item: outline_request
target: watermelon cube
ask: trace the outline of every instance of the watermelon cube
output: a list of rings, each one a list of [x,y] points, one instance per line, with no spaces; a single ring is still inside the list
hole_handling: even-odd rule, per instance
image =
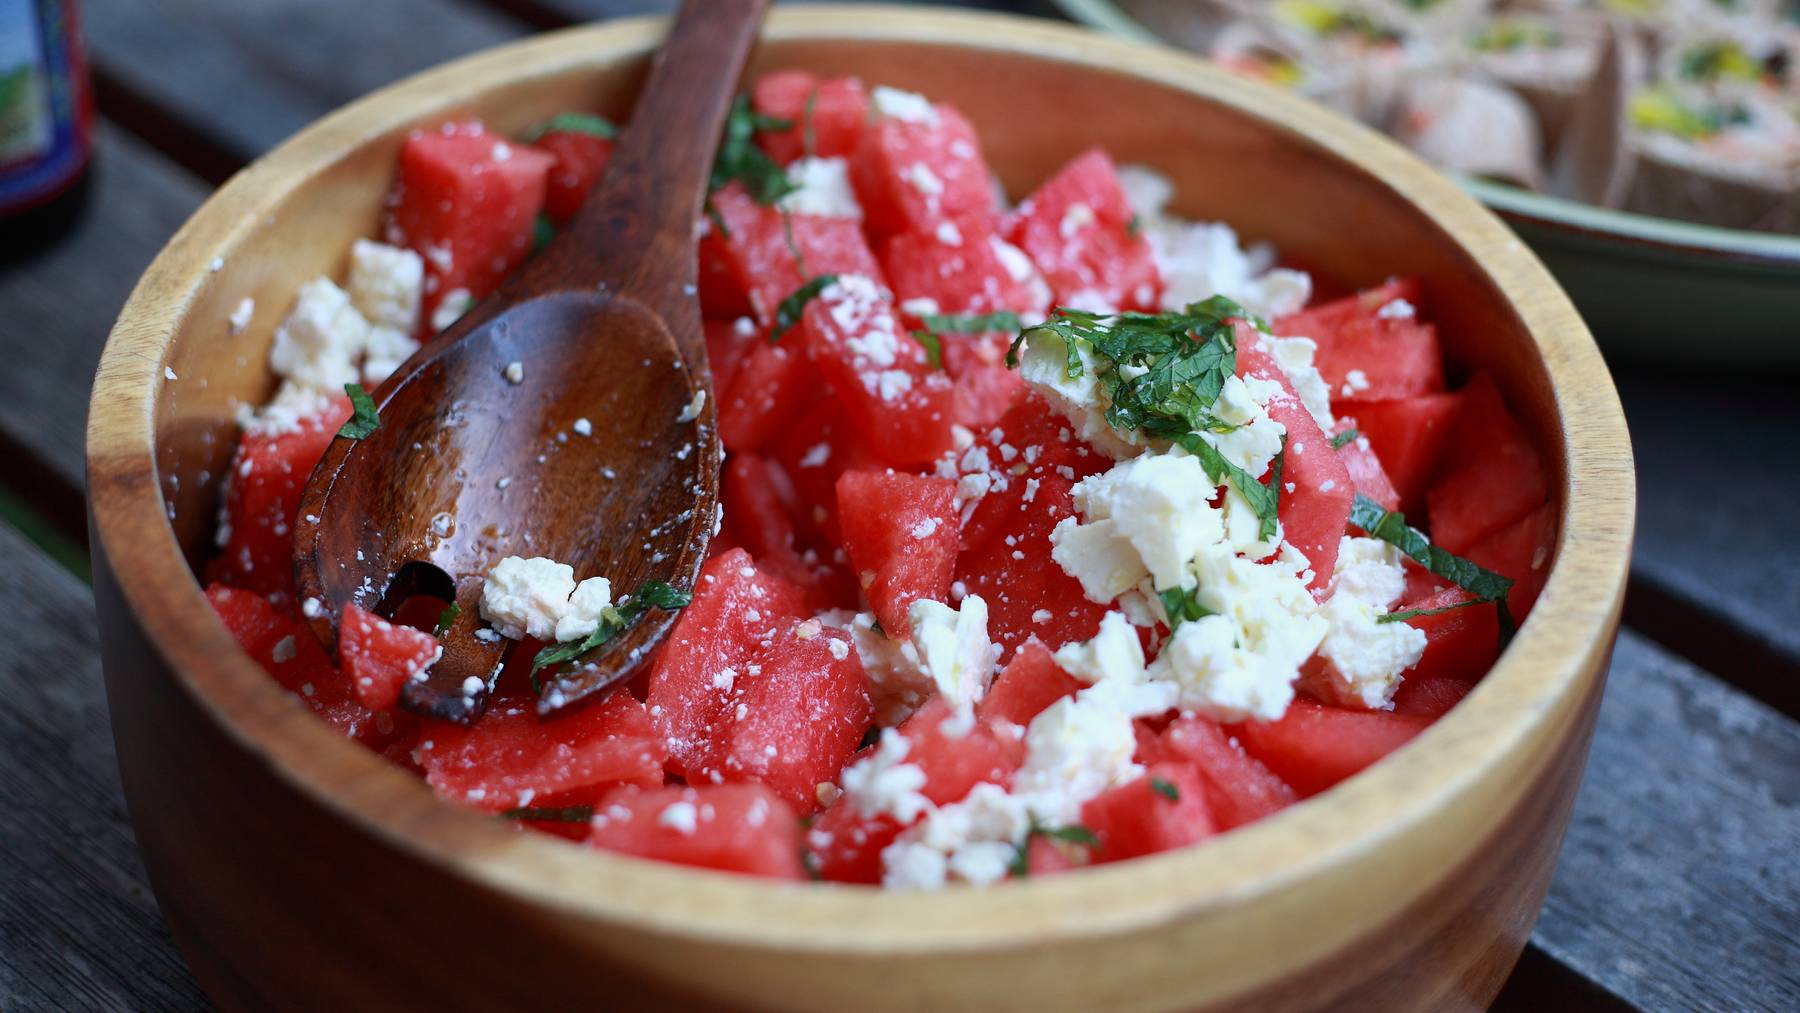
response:
[[[776,439],[768,452],[781,466],[793,488],[795,525],[803,543],[827,552],[843,545],[838,516],[836,479],[847,470],[879,468],[884,463],[863,446],[854,426],[847,421],[831,399],[818,400]]]
[[[857,603],[856,585],[849,569],[820,558],[816,550],[805,546],[796,531],[797,508],[793,486],[779,463],[753,454],[733,454],[726,460],[721,489],[722,501],[735,538],[753,555],[757,566],[800,589],[810,610],[819,611],[834,608],[853,608]]]
[[[1403,687],[1414,682],[1447,678],[1472,683],[1488,670],[1498,653],[1499,627],[1497,609],[1490,604],[1453,607],[1474,599],[1470,593],[1459,587],[1448,587],[1418,600],[1408,600],[1395,611],[1450,609],[1434,615],[1416,616],[1405,621],[1425,633],[1427,638],[1425,651],[1418,663],[1406,672]]]
[[[880,247],[880,259],[889,283],[904,308],[929,302],[928,312],[949,315],[974,315],[1006,310],[1030,317],[1041,316],[1049,310],[1050,289],[1026,254],[997,234],[991,216],[979,213],[946,220],[930,232],[905,232],[888,237]]]
[[[1165,757],[1192,765],[1200,776],[1209,807],[1219,830],[1224,831],[1252,822],[1288,806],[1298,799],[1294,790],[1259,761],[1247,753],[1239,742],[1216,723],[1198,716],[1176,718],[1164,732],[1161,741]]]
[[[1355,416],[1357,430],[1367,439],[1400,500],[1400,508],[1410,516],[1422,516],[1426,491],[1434,478],[1462,399],[1461,394],[1425,394],[1419,396],[1379,402],[1334,403],[1334,409]]]
[[[402,146],[397,179],[388,200],[385,236],[388,243],[409,248],[422,255],[427,269],[421,326],[428,329],[436,307],[449,294],[460,292],[469,299],[482,300],[530,253],[536,217],[545,205],[547,178],[554,156],[489,132],[480,122],[466,120],[410,133]]]
[[[351,602],[345,608],[339,622],[339,662],[359,702],[374,711],[391,710],[397,703],[403,686],[409,681],[423,679],[428,669],[442,655],[442,646],[434,635],[406,626],[391,623]]]
[[[1239,321],[1237,359],[1238,375],[1278,382],[1283,390],[1266,405],[1269,417],[1285,426],[1287,435],[1277,511],[1285,540],[1305,555],[1315,573],[1309,586],[1320,592],[1330,581],[1341,540],[1354,502],[1356,487],[1343,460],[1331,447],[1330,443],[1252,327]]]
[[[1447,550],[1458,554],[1543,504],[1549,494],[1548,481],[1541,461],[1522,428],[1507,409],[1491,376],[1482,372],[1462,390],[1462,404],[1454,426],[1445,443],[1444,475],[1426,492],[1426,504],[1433,540]]]
[[[736,548],[711,558],[702,569],[690,604],[682,609],[651,669],[647,694],[648,710],[660,734],[667,740],[670,770],[679,775],[697,774],[712,752],[714,735],[723,722],[733,680],[722,676],[729,669],[733,678],[746,670],[765,637],[807,611],[800,591],[786,581],[758,569],[746,551]]]
[[[910,636],[909,608],[920,599],[942,601],[948,597],[959,545],[959,523],[954,501],[954,483],[947,479],[884,471],[845,471],[837,481],[837,499],[845,546],[861,587],[883,628],[896,639]]]
[[[761,325],[773,326],[780,305],[810,280],[821,275],[855,275],[871,279],[880,287],[885,287],[878,263],[856,218],[784,213],[776,207],[759,204],[735,181],[712,194],[709,202],[726,230],[720,235],[717,224],[709,219],[702,242],[703,262],[710,256],[723,267]]]
[[[1276,334],[1311,337],[1318,345],[1315,363],[1335,399],[1382,401],[1443,390],[1442,361],[1434,327],[1418,320],[1416,309],[1420,291],[1416,280],[1394,280],[1362,293],[1278,319],[1274,324]]]
[[[656,788],[664,783],[665,744],[642,704],[621,688],[600,699],[547,719],[539,719],[534,696],[498,693],[478,723],[468,728],[445,723],[430,723],[413,754],[439,797],[491,813],[534,804],[568,805],[594,802],[605,790],[621,784]]]
[[[1431,722],[1428,717],[1387,712],[1341,709],[1302,699],[1293,701],[1283,718],[1273,722],[1248,722],[1229,729],[1242,742],[1244,749],[1303,797],[1313,796],[1370,766],[1423,730]]]
[[[208,579],[275,597],[280,605],[292,605],[294,592],[293,559],[293,530],[303,489],[319,459],[351,412],[349,399],[340,395],[324,400],[319,410],[300,419],[287,430],[271,433],[251,430],[241,435],[225,491],[222,553],[209,564]]]
[[[725,392],[729,391],[731,382],[745,356],[767,340],[751,318],[744,316],[729,320],[704,319],[703,326],[708,352],[708,364],[711,371],[715,403],[723,406]]]
[[[813,157],[846,157],[855,152],[864,132],[869,110],[868,98],[860,81],[856,77],[822,78],[805,70],[782,70],[762,75],[752,89],[752,106],[758,114],[791,122],[790,129],[758,132],[757,141],[773,160],[784,165],[809,154]]]
[[[774,791],[754,783],[664,788],[647,792],[624,787],[608,794],[598,802],[587,843],[593,847],[669,863],[786,880],[807,879],[801,859],[801,831],[798,816]]]
[[[1007,238],[1025,252],[1042,272],[1058,304],[1089,310],[1156,310],[1162,284],[1149,242],[1134,229],[1133,217],[1109,155],[1095,147],[1077,156],[1021,204],[1007,228]]]
[[[728,452],[756,451],[792,424],[792,420],[819,395],[816,372],[805,354],[792,344],[774,345],[756,339],[738,363],[729,387],[725,388],[718,407],[720,437]]]
[[[887,463],[897,466],[921,465],[935,460],[953,447],[954,389],[946,374],[930,365],[924,347],[902,330],[887,293],[868,277],[843,276],[806,305],[801,328],[808,355],[836,394],[839,408],[856,428],[862,443]]]
[[[812,619],[794,622],[760,642],[748,662],[730,681],[717,724],[708,730],[710,746],[700,767],[691,771],[691,780],[755,781],[764,784],[800,812],[809,813],[818,807],[819,785],[833,782],[854,753],[874,713],[867,681],[858,655],[847,634]]]
[[[1084,685],[1055,664],[1051,651],[1034,638],[1027,640],[1015,651],[1011,660],[994,680],[977,706],[977,715],[986,720],[1000,719],[1025,727],[1042,711],[1058,700],[1076,694]]]
[[[995,195],[973,126],[954,107],[938,102],[926,114],[911,118],[885,117],[868,126],[850,160],[852,182],[872,234],[932,233],[941,222],[967,215],[993,213]]]
[[[1508,595],[1509,608],[1514,620],[1522,622],[1531,610],[1547,579],[1554,553],[1558,518],[1556,505],[1546,503],[1506,527],[1495,532],[1468,550],[1466,555],[1469,560],[1511,579],[1515,582]]]
[[[1094,855],[1099,862],[1112,862],[1187,846],[1214,834],[1215,825],[1200,776],[1194,768],[1183,763],[1163,762],[1151,765],[1141,778],[1108,790],[1082,805],[1082,822],[1100,841]]]
[[[1467,680],[1447,677],[1435,677],[1419,678],[1409,674],[1393,696],[1393,709],[1396,714],[1420,716],[1436,719],[1448,711],[1474,688],[1475,683]]]
[[[279,610],[262,594],[213,582],[205,589],[205,594],[215,613],[240,647],[263,664],[279,641],[293,632],[294,620]]]
[[[578,131],[554,131],[544,134],[534,145],[553,159],[547,173],[544,212],[556,225],[562,226],[576,215],[603,174],[615,144],[609,139]]]
[[[1386,510],[1393,511],[1401,509],[1400,495],[1393,485],[1367,437],[1359,434],[1338,448],[1337,453],[1350,475],[1357,492],[1380,504]],[[1340,432],[1356,429],[1355,420],[1350,418],[1340,419]]]

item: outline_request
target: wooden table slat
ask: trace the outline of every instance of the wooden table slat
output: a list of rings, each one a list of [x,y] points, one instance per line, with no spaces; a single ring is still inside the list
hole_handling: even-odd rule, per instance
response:
[[[0,854],[4,856],[4,886],[0,888],[0,1009],[194,1009],[206,1003],[173,945],[146,880],[122,798],[102,684],[91,597],[85,584],[52,562],[10,528],[0,525],[0,567],[9,575],[0,593],[12,640],[0,667],[0,788]]]

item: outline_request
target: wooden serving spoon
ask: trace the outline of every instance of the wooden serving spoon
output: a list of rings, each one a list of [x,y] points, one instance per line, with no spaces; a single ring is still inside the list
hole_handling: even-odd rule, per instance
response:
[[[509,644],[485,629],[478,612],[485,575],[505,555],[544,556],[572,565],[578,578],[606,576],[618,598],[652,577],[691,590],[717,520],[720,449],[696,287],[696,232],[715,147],[768,0],[686,0],[599,183],[576,219],[492,295],[429,341],[376,391],[380,427],[363,439],[336,437],[315,469],[301,500],[294,544],[302,613],[335,657],[338,619],[349,602],[387,616],[416,593],[453,600],[459,608],[426,680],[406,683],[401,703],[410,710],[467,724],[481,715]],[[632,673],[672,625],[673,614],[652,610],[543,689],[538,710],[549,713],[613,685]]]

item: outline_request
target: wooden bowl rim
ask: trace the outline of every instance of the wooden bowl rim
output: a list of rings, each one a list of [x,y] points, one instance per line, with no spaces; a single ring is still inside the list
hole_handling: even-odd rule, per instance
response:
[[[535,905],[595,924],[630,924],[653,933],[823,954],[885,954],[1008,949],[1044,940],[1095,937],[1243,907],[1371,850],[1428,818],[1531,738],[1535,724],[1587,693],[1604,669],[1622,598],[1633,522],[1634,482],[1623,412],[1590,333],[1547,271],[1498,220],[1445,178],[1390,141],[1309,102],[1231,75],[1192,56],[1018,15],[859,6],[777,9],[764,37],[921,43],[1004,52],[1119,74],[1221,103],[1299,137],[1401,195],[1467,250],[1531,332],[1548,370],[1566,463],[1556,561],[1538,608],[1488,677],[1464,702],[1390,758],[1323,795],[1205,845],[1064,876],[926,896],[828,884],[783,884],[586,851],[441,803],[423,782],[338,736],[269,679],[217,622],[165,518],[154,448],[155,417],[169,347],[220,257],[226,259],[269,217],[283,196],[375,136],[401,125],[442,116],[488,88],[643,55],[661,38],[661,18],[635,18],[541,35],[460,59],[373,93],[316,122],[235,176],[193,215],[148,268],[124,308],[103,353],[89,413],[89,485],[96,544],[152,646],[183,688],[249,756],[324,808],[418,860]]]

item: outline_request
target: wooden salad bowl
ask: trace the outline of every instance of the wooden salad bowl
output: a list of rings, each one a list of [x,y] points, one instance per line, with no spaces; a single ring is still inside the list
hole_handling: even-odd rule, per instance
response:
[[[470,57],[376,93],[313,125],[229,181],[175,236],[136,286],[102,358],[91,407],[88,470],[96,589],[114,734],[139,843],[171,930],[201,983],[222,1007],[473,1008],[632,1006],[830,1008],[1473,1008],[1489,1003],[1516,960],[1541,906],[1579,782],[1619,618],[1633,524],[1633,464],[1618,397],[1589,333],[1541,264],[1491,214],[1397,145],[1309,103],[1231,76],[1192,57],[1028,19],[854,6],[782,10],[771,17],[750,72],[796,66],[919,90],[966,110],[1010,192],[1023,194],[1081,148],[1101,143],[1121,162],[1149,162],[1173,177],[1182,214],[1224,220],[1347,285],[1394,273],[1421,276],[1452,370],[1492,369],[1551,469],[1562,519],[1552,570],[1538,606],[1491,673],[1466,700],[1389,759],[1321,796],[1197,847],[1046,879],[925,895],[821,884],[778,884],[586,850],[439,802],[423,782],[333,733],[241,653],[211,611],[193,574],[210,551],[219,486],[235,441],[234,408],[273,390],[265,362],[273,331],[302,281],[338,272],[354,237],[373,235],[404,132],[454,116],[477,115],[509,133],[571,108],[622,114],[664,26],[642,19],[554,33]],[[245,295],[257,300],[252,326],[234,337],[226,319]]]

